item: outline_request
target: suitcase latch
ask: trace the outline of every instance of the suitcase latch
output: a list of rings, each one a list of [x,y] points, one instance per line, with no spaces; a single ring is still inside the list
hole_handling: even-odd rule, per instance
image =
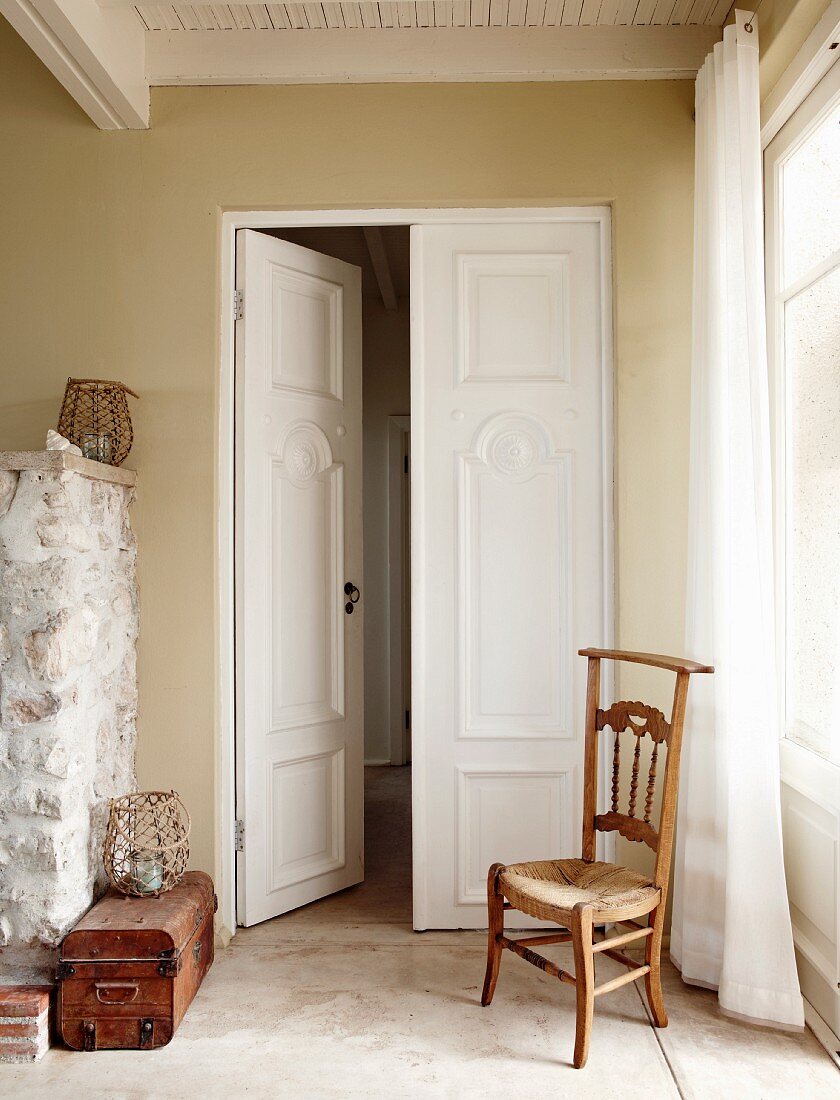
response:
[[[150,1018],[142,1018],[140,1022],[140,1040],[139,1045],[141,1049],[152,1048],[154,1037],[154,1020]]]
[[[94,1051],[97,1049],[96,1040],[96,1026],[95,1021],[89,1020],[85,1020],[83,1026],[83,1051]]]

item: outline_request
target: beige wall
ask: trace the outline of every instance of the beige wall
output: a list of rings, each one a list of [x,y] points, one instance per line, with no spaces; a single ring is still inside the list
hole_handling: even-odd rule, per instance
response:
[[[146,132],[99,133],[5,23],[0,22],[0,329],[3,335],[0,447],[39,447],[54,421],[67,374],[120,377],[143,395],[134,405],[137,443],[128,463],[140,472],[136,520],[141,592],[139,770],[142,785],[178,788],[194,816],[194,865],[213,868],[216,843],[214,801],[215,708],[214,536],[218,321],[219,210],[228,207],[612,204],[614,210],[619,641],[628,647],[678,651],[682,645],[685,546],[693,164],[692,83],[684,82],[270,87],[158,90],[152,94],[152,128]],[[630,674],[624,690],[641,693],[647,682]],[[664,704],[668,697],[657,678],[653,687]]]
[[[763,0],[757,16],[760,45],[760,96],[763,101],[775,85],[829,5],[830,0]]]

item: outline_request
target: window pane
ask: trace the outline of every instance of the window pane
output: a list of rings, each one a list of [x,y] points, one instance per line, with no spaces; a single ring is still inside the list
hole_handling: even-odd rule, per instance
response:
[[[840,351],[840,267],[785,304],[785,350],[789,405],[787,553],[787,736],[822,754],[837,758],[831,738],[837,739],[840,718]]]
[[[783,166],[783,235],[784,285],[788,286],[840,247],[840,102],[838,102],[811,135]]]

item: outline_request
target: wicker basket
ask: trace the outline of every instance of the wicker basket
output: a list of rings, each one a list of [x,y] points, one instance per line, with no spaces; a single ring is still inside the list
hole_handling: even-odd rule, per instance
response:
[[[119,382],[105,380],[68,378],[58,425],[59,433],[81,449],[83,457],[118,466],[126,459],[133,441],[133,430],[126,395],[138,398],[138,394]]]
[[[104,849],[105,870],[109,880],[122,893],[135,896],[157,896],[173,888],[184,874],[189,856],[190,817],[179,796],[174,792],[151,791],[132,794],[111,800]]]

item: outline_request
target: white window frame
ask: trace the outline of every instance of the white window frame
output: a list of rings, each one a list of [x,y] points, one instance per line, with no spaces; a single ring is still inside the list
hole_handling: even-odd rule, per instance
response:
[[[788,300],[834,268],[838,255],[815,267],[789,287],[783,286],[781,217],[783,166],[825,117],[840,84],[840,51],[829,48],[840,35],[840,0],[835,0],[777,87],[782,89],[766,118],[762,107],[765,199],[765,246],[768,360],[772,422],[772,444],[777,623],[776,634],[780,719],[780,769],[784,843],[795,863],[802,856],[803,840],[792,837],[784,824],[790,811],[811,830],[806,846],[821,845],[824,858],[834,861],[833,911],[834,945],[840,944],[840,864],[836,863],[840,834],[840,767],[825,757],[787,737],[787,667],[786,604],[788,577],[786,564],[788,477],[786,454],[789,419],[784,354],[784,306]],[[826,904],[826,896],[814,898],[813,865],[801,876],[788,877],[792,924],[807,1024],[839,1067],[840,1034],[840,948],[825,951],[825,944],[813,938],[803,906]]]
[[[790,495],[790,472],[787,461],[787,444],[790,428],[788,382],[785,370],[785,344],[784,313],[786,303],[840,265],[840,249],[785,286],[782,255],[783,167],[822,122],[840,94],[840,64],[835,63],[821,79],[804,102],[800,104],[766,149],[764,155],[765,214],[765,254],[768,360],[772,421],[772,447],[774,498],[774,542],[776,570],[776,651],[779,691],[780,725],[783,745],[797,744],[786,737],[788,669],[786,615],[789,581],[787,565],[787,505]],[[836,744],[830,757],[833,764],[840,763]]]

